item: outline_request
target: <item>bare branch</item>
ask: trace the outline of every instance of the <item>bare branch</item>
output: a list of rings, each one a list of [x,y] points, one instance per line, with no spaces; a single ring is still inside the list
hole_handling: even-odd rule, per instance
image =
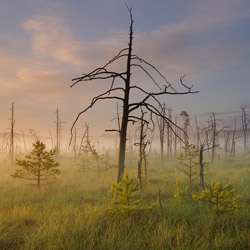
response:
[[[149,77],[162,92],[163,90],[151,75],[142,65],[136,64],[131,64],[131,66],[133,66],[141,68]]]
[[[187,90],[188,88],[190,94],[193,86],[192,84],[191,87],[188,87],[185,83],[184,85],[183,80],[185,76],[185,74],[182,76],[180,76],[180,81],[181,85],[183,85]]]
[[[100,80],[101,80],[119,77],[123,79],[125,82],[125,78],[122,76],[126,74],[125,72],[121,73],[114,72],[110,71],[108,71],[104,68],[98,68],[88,74],[84,74],[83,76],[76,78],[72,79],[72,81],[76,81],[70,86],[71,88],[79,82],[82,81]]]
[[[71,127],[71,138],[69,144],[70,146],[73,136],[73,129],[80,116],[88,110],[93,107],[93,106],[96,102],[100,100],[115,99],[123,101],[123,98],[115,96],[107,96],[101,97],[104,95],[110,92],[110,90],[100,95],[93,98],[91,104],[86,108],[82,111],[78,113],[78,114],[76,118]],[[121,89],[123,88],[121,88],[117,88],[115,89],[112,90]]]
[[[115,129],[105,129],[105,132],[119,132],[120,133],[122,131]]]
[[[167,80],[163,74],[153,65],[145,60],[141,58],[136,55],[133,55],[131,59],[135,59],[139,60],[139,61],[144,63],[149,66],[159,74],[163,79],[168,86],[166,87],[170,87],[174,92],[175,90]]]

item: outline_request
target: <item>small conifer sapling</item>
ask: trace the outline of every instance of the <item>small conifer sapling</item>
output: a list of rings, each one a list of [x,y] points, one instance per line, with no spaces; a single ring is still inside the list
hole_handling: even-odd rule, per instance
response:
[[[193,176],[197,174],[198,158],[199,152],[194,145],[191,144],[187,141],[183,147],[181,148],[183,149],[178,158],[180,165],[182,166],[181,171],[188,175],[189,179],[189,188],[191,191],[192,187],[192,184]]]
[[[228,184],[224,186],[219,182],[215,183],[213,180],[210,185],[210,188],[208,188],[202,191],[201,196],[193,195],[192,197],[193,199],[198,201],[207,202],[213,205],[213,208],[212,215],[218,217],[218,216],[227,212],[231,212],[240,207],[237,203],[237,200],[241,197],[239,196],[235,197],[235,193],[236,189],[230,189],[230,185]]]
[[[38,189],[39,187],[40,189],[41,182],[46,180],[52,177],[54,178],[62,172],[58,169],[59,163],[57,162],[53,159],[53,155],[55,155],[56,151],[54,150],[46,151],[46,145],[38,139],[33,145],[33,149],[29,154],[25,156],[25,160],[16,159],[17,166],[18,165],[22,167],[22,169],[15,170],[15,171],[11,176],[15,178],[21,178],[26,180],[35,181],[36,181]]]
[[[111,205],[109,209],[110,212],[114,214],[126,214],[130,217],[131,215],[136,213],[140,211],[147,211],[153,209],[154,205],[148,206],[143,205],[142,203],[142,199],[138,197],[139,186],[132,177],[130,179],[128,174],[125,174],[125,175],[122,180],[122,181],[117,184],[113,184],[112,188],[111,189]]]

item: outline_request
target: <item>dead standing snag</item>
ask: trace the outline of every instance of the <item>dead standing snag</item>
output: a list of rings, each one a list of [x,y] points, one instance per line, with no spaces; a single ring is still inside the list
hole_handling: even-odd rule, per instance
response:
[[[149,116],[148,119],[152,121],[152,117],[155,116],[163,118],[169,126],[173,133],[177,133],[172,129],[176,126],[179,130],[183,130],[166,117],[162,115],[158,108],[161,104],[157,97],[165,95],[184,95],[198,92],[192,91],[192,87],[189,87],[183,83],[183,77],[180,78],[180,83],[185,90],[181,92],[176,91],[157,68],[142,58],[133,53],[133,25],[132,8],[128,8],[130,15],[130,26],[128,47],[123,49],[107,63],[102,67],[97,68],[89,73],[73,79],[72,87],[80,82],[109,79],[111,80],[111,85],[107,91],[94,97],[93,98],[90,105],[78,114],[71,128],[71,134],[73,134],[73,129],[80,116],[94,106],[98,101],[112,99],[121,101],[123,106],[121,120],[121,126],[118,131],[120,136],[119,150],[117,172],[117,184],[121,181],[124,171],[125,155],[127,131],[128,123],[130,122],[135,123],[141,119],[133,112],[141,108],[147,111]],[[131,81],[132,69],[134,68],[139,68],[145,73],[158,89],[158,92],[147,91],[138,85],[132,85]],[[121,59],[126,59],[126,71],[116,72],[109,69],[110,64]],[[131,101],[131,92],[143,95],[142,99],[134,101]],[[157,74],[163,83],[161,83],[153,76],[151,71]],[[119,80],[124,83],[122,87],[116,85],[116,80]]]

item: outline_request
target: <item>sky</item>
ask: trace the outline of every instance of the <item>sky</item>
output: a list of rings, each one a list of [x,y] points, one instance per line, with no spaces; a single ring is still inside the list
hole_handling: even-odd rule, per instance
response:
[[[109,88],[110,82],[94,82],[80,83],[71,89],[72,79],[103,65],[123,48],[127,46],[130,21],[125,3],[132,8],[134,23],[134,52],[156,66],[174,87],[179,88],[179,76],[186,74],[185,83],[200,92],[198,94],[182,96],[166,96],[163,100],[167,106],[171,106],[174,114],[179,114],[181,110],[185,110],[201,119],[214,112],[227,121],[236,116],[240,119],[240,106],[250,107],[250,0],[130,0],[124,1],[112,0],[0,0],[0,128],[1,133],[10,130],[11,102],[15,104],[15,131],[28,133],[31,128],[39,134],[55,133],[56,108],[59,108],[65,136],[69,135],[70,128],[78,112],[87,107],[94,96]],[[85,122],[89,122],[93,135],[98,136],[103,134],[105,129],[115,128],[116,124],[115,120],[116,106],[114,102],[107,101],[100,103],[83,115],[77,126],[79,131],[83,131]],[[142,72],[134,71],[131,79],[154,91],[155,87],[147,76]],[[115,70],[120,70],[121,65],[114,65]]]

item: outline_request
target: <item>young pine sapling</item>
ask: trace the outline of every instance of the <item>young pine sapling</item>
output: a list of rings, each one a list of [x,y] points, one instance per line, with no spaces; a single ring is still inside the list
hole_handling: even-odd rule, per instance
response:
[[[57,168],[60,164],[53,159],[53,155],[55,155],[56,151],[54,150],[46,151],[46,145],[38,139],[33,145],[33,149],[29,154],[25,156],[25,160],[16,159],[17,166],[18,165],[22,167],[21,171],[20,169],[16,170],[15,171],[11,176],[15,178],[21,178],[27,180],[36,181],[38,189],[39,187],[40,189],[41,182],[46,180],[52,177],[54,178],[62,172]]]

